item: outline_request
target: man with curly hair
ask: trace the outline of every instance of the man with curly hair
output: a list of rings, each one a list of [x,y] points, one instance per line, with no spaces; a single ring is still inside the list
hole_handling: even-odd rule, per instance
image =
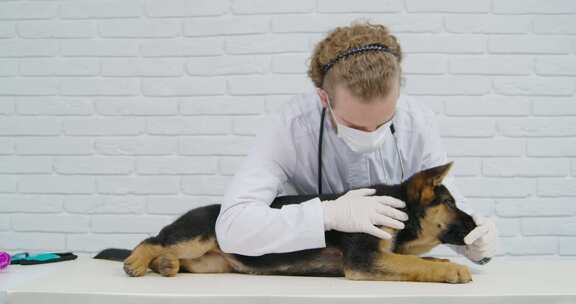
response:
[[[419,171],[447,163],[447,155],[443,147],[433,112],[423,105],[400,93],[402,50],[396,38],[384,25],[354,22],[351,26],[336,28],[317,44],[310,60],[308,75],[316,87],[314,92],[298,95],[278,113],[269,116],[269,124],[258,134],[256,142],[226,191],[216,226],[216,235],[222,251],[252,256],[326,247],[325,231],[333,229],[338,231],[367,233],[387,240],[392,236],[374,225],[403,229],[407,214],[397,209],[405,206],[404,202],[389,196],[371,196],[374,192],[363,187],[384,183],[398,184]],[[473,215],[478,226],[465,238],[466,246],[447,245],[477,264],[486,263],[495,253],[497,237],[496,227],[492,219]],[[269,205],[278,195],[323,193],[323,188],[326,193],[347,193],[333,201],[321,201],[318,197],[302,203],[273,210]],[[447,176],[442,183],[450,190],[461,210],[472,213],[453,183],[453,176]]]

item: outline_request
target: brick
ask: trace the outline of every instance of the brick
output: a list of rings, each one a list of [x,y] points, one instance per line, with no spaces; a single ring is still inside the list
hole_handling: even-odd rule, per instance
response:
[[[62,55],[67,56],[100,57],[121,57],[138,56],[139,54],[138,45],[136,41],[128,40],[115,40],[105,39],[99,40],[77,39],[72,40],[65,40],[61,41],[61,51]]]
[[[318,5],[317,11],[321,13],[359,13],[392,12],[398,12],[402,11],[403,7],[402,1],[398,0],[388,0],[379,2],[379,6],[375,6],[373,2],[368,0],[362,0],[353,2],[340,0],[335,1],[333,0],[319,0]],[[299,1],[302,2],[307,2],[305,1]]]
[[[532,198],[528,199],[498,199],[496,202],[496,212],[499,217],[527,217],[564,216],[576,214],[576,206],[572,203],[574,199],[568,198]]]
[[[179,192],[179,177],[159,176],[137,176],[135,177],[98,177],[96,181],[98,193],[103,194],[175,194]]]
[[[73,135],[138,135],[144,132],[145,128],[145,121],[138,118],[118,118],[113,117],[109,118],[68,118],[63,122],[62,126],[64,134]]]
[[[207,76],[228,75],[251,74],[264,74],[270,71],[270,56],[250,55],[237,55],[239,56],[198,57],[189,59],[186,65],[187,74],[194,76]],[[302,63],[302,68],[305,66]]]
[[[124,97],[118,98],[114,97],[110,98],[105,97],[101,97],[94,100],[94,108],[98,114],[110,116],[122,116],[126,115],[131,116],[159,116],[176,115],[178,112],[178,105],[177,100],[136,97],[130,98]]]
[[[12,22],[10,22],[0,21],[0,38],[11,38],[15,36],[16,36],[16,23]]]
[[[483,160],[483,172],[485,176],[504,177],[511,177],[515,176],[526,177],[553,176],[567,176],[569,173],[569,164],[567,160],[561,159],[530,159],[508,158],[492,158]]]
[[[225,79],[221,77],[189,77],[185,78],[172,79],[158,78],[150,78],[142,79],[142,94],[145,96],[184,96],[207,95],[220,95],[225,93],[226,87]]]
[[[225,117],[211,117],[193,116],[195,117],[183,118],[161,118],[149,119],[147,123],[147,133],[157,135],[177,135],[181,134],[188,135],[228,134],[231,129],[231,120]]]
[[[144,59],[124,58],[120,59],[114,58],[109,59],[101,59],[102,73],[103,76],[125,77],[134,77],[138,76],[145,77],[158,77],[181,76],[183,75],[183,60],[178,58],[158,58]]]
[[[91,223],[91,231],[99,233],[150,233],[157,234],[163,227],[171,222],[171,218],[164,216],[134,215],[93,215]]]
[[[522,219],[522,231],[524,235],[529,236],[545,236],[563,234],[567,234],[572,231],[572,234],[576,234],[574,227],[570,228],[570,224],[574,225],[574,220],[570,218],[566,217],[559,217],[541,218],[534,217]]]
[[[179,152],[184,155],[246,155],[254,140],[254,136],[189,136],[181,138],[180,150]]]
[[[531,98],[533,106],[533,111],[532,109],[534,115],[551,116],[565,116],[576,115],[576,103],[573,102],[573,98],[569,97],[535,97]]]
[[[145,2],[145,7],[147,15],[151,17],[182,17],[205,16],[215,16],[222,15],[228,11],[229,2],[225,0],[219,0],[197,3],[199,2],[192,2],[185,0],[149,0]]]
[[[0,40],[0,57],[46,57],[57,56],[59,49],[58,42],[54,40],[46,39],[21,40],[13,39],[7,39],[5,40]]]
[[[481,96],[483,97],[468,96],[463,97],[458,97],[446,98],[446,114],[452,116],[526,116],[530,114],[530,101],[523,97]]]
[[[269,17],[263,16],[227,16],[225,17],[216,18],[212,17],[202,18],[201,17],[188,19],[184,22],[184,36],[210,36],[225,35],[248,34],[257,34],[268,33],[270,26],[270,21]]]
[[[89,217],[78,215],[12,215],[12,226],[15,231],[26,231],[49,232],[61,232],[72,233],[87,232],[89,228]]]
[[[234,54],[260,54],[296,52],[308,52],[309,36],[302,34],[278,34],[273,36],[267,35],[255,35],[231,36],[226,39],[225,50],[227,53]]]
[[[522,255],[551,255],[556,253],[557,243],[557,239],[553,237],[533,236],[535,237],[526,237],[504,238],[501,241],[501,243],[504,247],[506,251],[509,255],[517,256]]]
[[[73,174],[82,175],[103,174],[120,175],[133,173],[135,170],[134,160],[126,157],[101,157],[67,156],[63,156],[54,158],[54,171],[61,174]]]
[[[60,213],[62,210],[62,198],[52,195],[27,195],[20,193],[18,194],[10,194],[0,195],[0,213]]]
[[[14,20],[37,19],[50,19],[57,16],[58,10],[58,3],[42,2],[4,2],[0,4],[0,20]]]
[[[75,234],[66,236],[67,248],[75,251],[90,252],[95,253],[100,251],[105,248],[122,248],[131,249],[135,247],[144,239],[149,236],[146,234],[121,234],[117,235],[113,234]]]
[[[349,24],[358,18],[356,15],[351,15],[329,14],[327,15],[275,15],[272,19],[272,32],[283,33],[325,33],[342,24]],[[436,33],[443,32],[442,17],[433,15],[423,14],[398,15],[390,14],[384,14],[380,15],[372,15],[370,19],[375,23],[384,24],[390,29],[392,33]]]
[[[526,147],[526,156],[545,157],[565,157],[576,156],[576,140],[571,139],[559,138],[543,138],[539,139],[531,139],[527,140]]]
[[[450,72],[454,74],[472,74],[495,75],[527,75],[532,72],[533,58],[524,56],[512,55],[497,55],[495,56],[453,56],[450,58],[449,67]]]
[[[61,120],[57,118],[44,117],[40,118],[32,117],[18,117],[17,116],[0,119],[0,135],[59,135],[61,128]]]
[[[558,250],[560,255],[572,255],[570,256],[576,255],[576,237],[563,237],[559,239],[559,248]]]
[[[19,191],[22,193],[43,193],[66,194],[80,194],[93,193],[95,186],[94,179],[93,177],[73,176],[63,176],[41,175],[26,175],[21,178],[19,184]]]
[[[447,60],[444,55],[440,55],[418,54],[409,53],[403,61],[403,71],[407,74],[445,74],[447,71]]]
[[[232,12],[235,14],[258,14],[281,13],[309,13],[313,11],[315,7],[315,3],[310,1],[303,0],[287,1],[277,1],[255,0],[238,0],[233,2],[232,7]],[[319,11],[321,8],[321,4],[319,4]]]
[[[168,158],[148,157],[141,157],[137,159],[136,167],[138,174],[170,175],[183,174],[217,174],[217,157],[172,157]]]
[[[181,100],[179,105],[180,113],[187,115],[221,115],[238,114],[242,115],[251,114],[258,114],[263,113],[265,105],[265,98],[262,96],[206,96],[204,97],[188,97]]]
[[[313,86],[307,78],[301,75],[272,75],[268,76],[232,76],[227,78],[228,88],[230,94],[235,95],[250,95],[273,94],[281,94],[304,93],[309,91]]]
[[[180,215],[195,208],[207,205],[216,204],[220,204],[221,200],[213,196],[190,196],[188,195],[183,197],[161,196],[149,196],[147,199],[147,212],[150,214],[175,214]]]
[[[537,192],[539,196],[549,196],[553,197],[570,196],[576,196],[576,179],[556,178],[542,178],[538,179],[537,188]]]
[[[195,176],[186,176],[182,178],[182,189],[183,193],[194,195],[223,195],[231,179],[231,176],[218,176],[199,175]]]
[[[117,96],[124,96],[137,95],[139,92],[139,83],[137,79],[129,78],[114,79],[106,78],[93,79],[83,78],[68,78],[61,81],[61,94],[67,96],[98,96],[102,95]]]
[[[93,153],[91,141],[90,139],[81,138],[59,137],[50,138],[48,137],[28,137],[24,138],[18,138],[15,142],[15,150],[17,154],[26,155],[89,155]]]
[[[309,57],[305,55],[299,54],[285,54],[283,55],[276,55],[272,57],[272,64],[271,71],[276,74],[303,74],[307,73]]]
[[[495,0],[493,4],[493,12],[500,14],[555,14],[560,13],[558,14],[576,13],[576,3],[569,1],[558,0],[544,1],[546,2],[535,0]]]
[[[523,118],[499,119],[497,122],[498,133],[508,137],[559,137],[572,136],[576,135],[576,119],[568,117],[556,118],[552,119],[548,118]]]
[[[406,93],[413,95],[482,95],[488,93],[490,89],[490,84],[488,79],[474,76],[460,76],[456,77],[452,76],[441,76],[419,75],[411,75],[407,77],[406,88]]]
[[[493,79],[494,92],[503,95],[538,95],[561,96],[572,95],[574,92],[574,81],[571,79],[546,77],[548,78],[517,77],[510,77],[506,78],[501,77]]]
[[[115,1],[109,0],[107,1],[84,1],[66,2],[60,5],[60,16],[65,19],[77,19],[100,18],[112,18],[135,17],[141,16],[143,9],[140,1],[134,0]]]
[[[144,202],[146,198],[135,196],[100,195],[95,196],[93,195],[68,195],[63,197],[63,208],[67,213],[86,214],[142,214],[145,210]]]
[[[526,197],[533,193],[533,189],[535,188],[535,180],[524,178],[488,178],[466,177],[460,177],[458,180],[459,189],[461,189],[462,193],[465,197],[478,197],[485,198],[508,197],[516,197],[514,198]]]
[[[572,76],[576,75],[576,60],[571,56],[548,56],[544,57],[537,57],[535,63],[535,72],[540,75],[565,76]]]
[[[99,33],[101,37],[110,38],[168,38],[178,36],[181,34],[181,23],[177,20],[129,20],[123,19],[121,20],[115,20],[101,21],[99,24]]]
[[[89,59],[69,58],[67,59],[24,59],[20,60],[20,74],[28,76],[91,76],[98,75],[100,71],[100,62],[95,59]]]
[[[464,54],[477,54],[485,52],[486,44],[484,37],[469,35],[460,35],[456,36],[452,35],[441,36],[439,35],[417,34],[398,34],[399,42],[404,52],[409,53],[423,53]]]
[[[217,37],[212,37],[208,38],[198,38],[170,39],[159,39],[152,41],[143,41],[140,45],[140,52],[143,57],[178,57],[201,56],[211,56],[223,54],[224,43],[222,39]]]
[[[534,33],[541,34],[576,34],[576,22],[573,15],[555,15],[551,16],[535,16],[533,20]]]
[[[171,138],[163,136],[144,136],[142,137],[114,138],[98,138],[94,140],[94,151],[99,154],[106,155],[171,155],[177,153],[178,142],[178,138]]]
[[[20,156],[15,156],[11,157],[4,157],[0,158],[0,173],[4,174],[8,173],[9,174],[36,173],[37,174],[48,173],[52,173],[52,159],[48,157]]]
[[[478,0],[480,1],[472,0],[461,1],[455,0],[442,0],[433,2],[424,0],[406,0],[406,6],[408,12],[444,12],[461,13],[465,12],[467,13],[474,12],[485,13],[490,11],[490,1],[486,0]]]
[[[90,38],[94,36],[94,27],[91,21],[62,21],[56,22],[51,20],[49,21],[29,21],[19,22],[17,26],[18,35],[24,38]]]
[[[443,137],[493,137],[495,134],[495,121],[491,119],[473,118],[475,119],[465,118],[440,118],[438,119],[440,134]]]
[[[536,36],[494,36],[489,38],[488,43],[488,52],[497,54],[502,53],[525,54],[562,54],[570,52],[570,46],[569,41],[563,38],[556,37]]]
[[[495,223],[497,227],[499,237],[510,237],[517,236],[521,235],[521,223],[519,219],[514,219],[506,218],[504,219],[497,219],[496,218]]]
[[[0,87],[0,95],[11,95],[34,96],[44,96],[57,95],[59,90],[59,84],[57,79],[47,78],[9,78],[7,79],[3,79],[2,84]]]
[[[522,34],[528,32],[530,32],[532,24],[532,18],[527,16],[508,16],[486,15],[456,15],[449,15],[445,17],[445,25],[448,32],[461,34],[464,33],[487,34]]]
[[[64,250],[66,247],[65,238],[65,234],[49,233],[39,233],[35,232],[31,233],[25,232],[10,232],[6,233],[0,233],[0,245],[4,250],[25,251],[54,251],[58,252]]]

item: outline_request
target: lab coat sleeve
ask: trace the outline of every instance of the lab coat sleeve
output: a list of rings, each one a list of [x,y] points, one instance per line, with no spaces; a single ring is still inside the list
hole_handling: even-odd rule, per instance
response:
[[[255,144],[249,152],[243,163],[227,187],[216,224],[215,229],[217,240],[221,250],[228,253],[233,253],[251,256],[257,256],[270,253],[281,253],[316,248],[326,247],[323,211],[319,197],[314,198],[300,204],[286,205],[279,209],[269,207],[278,194],[281,186],[297,168],[296,157],[290,129],[280,116],[269,116],[266,120],[261,131],[257,134]]]

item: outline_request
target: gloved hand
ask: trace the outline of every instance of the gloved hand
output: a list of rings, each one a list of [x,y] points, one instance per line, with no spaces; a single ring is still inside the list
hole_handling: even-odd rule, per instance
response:
[[[472,215],[477,227],[470,232],[464,239],[465,245],[458,246],[452,245],[449,247],[453,248],[456,252],[465,256],[471,261],[480,265],[485,264],[490,261],[495,254],[498,237],[496,225],[492,219],[478,215]]]
[[[404,229],[404,224],[400,221],[404,221],[408,219],[407,214],[394,208],[401,208],[405,206],[405,202],[390,196],[368,196],[376,193],[375,189],[362,188],[349,191],[335,200],[327,200],[321,202],[324,213],[324,220],[325,230],[330,230],[332,229],[344,232],[359,232],[368,233],[374,236],[384,239],[388,239],[392,238],[391,234],[376,227],[373,225],[381,225],[397,229]]]

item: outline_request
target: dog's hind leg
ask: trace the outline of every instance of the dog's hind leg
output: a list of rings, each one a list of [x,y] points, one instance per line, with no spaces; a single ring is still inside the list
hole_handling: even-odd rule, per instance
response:
[[[124,261],[124,270],[130,276],[140,276],[144,275],[149,267],[154,271],[165,276],[173,276],[177,274],[180,267],[179,263],[179,259],[196,259],[202,256],[209,251],[217,248],[217,244],[214,237],[210,237],[205,239],[201,237],[197,237],[192,239],[178,242],[170,245],[161,245],[156,238],[151,238],[147,239],[141,243],[135,248],[130,256]]]
[[[134,277],[143,276],[147,272],[150,262],[157,257],[163,253],[164,247],[157,241],[156,237],[151,237],[146,239],[136,246],[129,256],[124,260],[124,270],[127,275]]]
[[[233,268],[225,258],[220,254],[216,252],[210,252],[200,257],[195,259],[181,259],[180,262],[181,268],[187,272],[194,273],[228,273],[233,272]]]
[[[165,253],[157,257],[152,260],[149,266],[153,271],[164,276],[175,276],[179,272],[180,266],[180,260],[174,255],[169,253]]]

